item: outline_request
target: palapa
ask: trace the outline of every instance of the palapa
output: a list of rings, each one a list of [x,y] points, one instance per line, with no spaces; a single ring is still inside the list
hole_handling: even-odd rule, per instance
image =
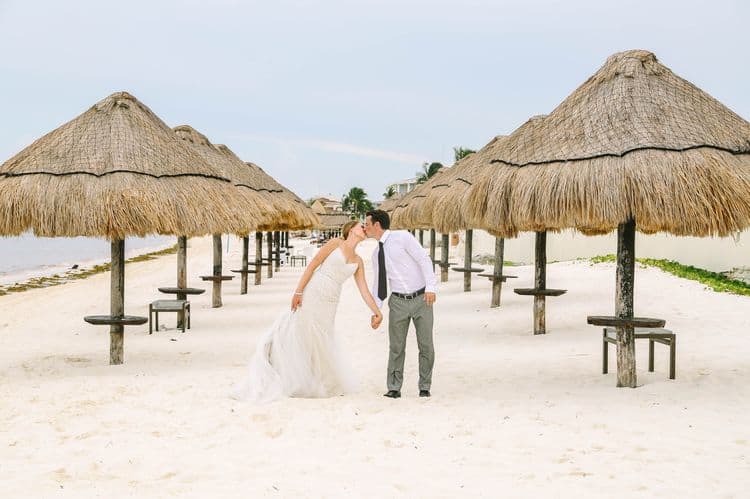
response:
[[[240,229],[240,214],[236,210],[239,200],[237,191],[222,173],[184,145],[170,128],[148,108],[127,92],[118,92],[102,100],[81,115],[42,137],[0,166],[0,235],[16,235],[31,229],[38,236],[77,236],[104,237],[112,240],[111,307],[110,316],[92,316],[85,318],[89,323],[110,325],[110,364],[121,364],[123,360],[123,325],[145,323],[145,318],[124,316],[124,237],[152,234],[200,235]]]
[[[273,202],[271,195],[262,188],[263,178],[251,170],[238,158],[232,154],[223,152],[220,147],[215,145],[204,135],[188,125],[180,125],[173,129],[179,138],[206,161],[220,171],[237,189],[239,193],[239,202],[235,208],[242,214],[239,221],[243,226],[241,231],[235,232],[241,236],[245,236],[260,226],[273,222],[281,216]]]
[[[487,170],[471,190],[467,215],[475,225],[509,236],[521,231],[575,228],[586,234],[609,233],[632,216],[636,219],[638,230],[647,233],[663,231],[678,235],[701,236],[725,236],[748,227],[750,219],[750,124],[709,95],[660,64],[652,52],[633,50],[612,55],[600,69],[546,117],[519,129],[502,142],[493,161],[496,168]]]
[[[120,92],[103,99],[79,116],[37,140],[0,166],[0,235],[17,235],[31,229],[38,237],[103,237],[113,240],[150,234],[202,235],[218,231],[238,230],[237,194],[226,177],[183,144],[168,126],[148,108],[128,93]]]
[[[618,243],[616,317],[605,320],[617,328],[617,386],[636,387],[633,324],[664,324],[662,320],[637,320],[633,318],[635,229],[648,233],[659,232],[693,236],[727,235],[750,226],[750,124],[703,91],[671,72],[648,51],[636,50],[613,54],[600,69],[546,117],[508,136],[492,161],[497,167],[486,172],[470,190],[468,220],[507,235],[518,231],[575,228],[587,234],[601,234],[618,228]],[[589,317],[590,324],[601,324],[600,318]]]
[[[433,186],[441,183],[451,168],[447,167],[442,167],[433,176],[399,199],[395,207],[391,212],[391,222],[394,227],[404,229],[428,229],[433,227],[432,218],[431,213],[426,212],[421,209],[422,204],[432,189]]]

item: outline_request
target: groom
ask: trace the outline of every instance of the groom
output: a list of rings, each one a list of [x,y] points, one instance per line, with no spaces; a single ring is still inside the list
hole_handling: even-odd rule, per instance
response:
[[[431,382],[434,359],[433,334],[433,305],[436,299],[435,290],[436,282],[431,261],[427,253],[412,234],[406,231],[391,231],[389,215],[380,209],[366,212],[365,234],[378,240],[378,247],[374,252],[372,258],[374,274],[372,293],[379,308],[387,296],[387,289],[391,291],[389,302],[389,354],[386,397],[399,398],[403,379],[406,339],[410,321],[414,321],[419,351],[419,397],[430,397]],[[371,325],[374,329],[378,327],[381,320],[373,316]]]

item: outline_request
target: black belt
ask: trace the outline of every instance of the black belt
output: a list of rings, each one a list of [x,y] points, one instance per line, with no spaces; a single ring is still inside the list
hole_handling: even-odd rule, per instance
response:
[[[401,298],[409,300],[409,299],[413,299],[425,293],[425,288],[422,288],[412,293],[404,293],[392,292],[391,295]]]

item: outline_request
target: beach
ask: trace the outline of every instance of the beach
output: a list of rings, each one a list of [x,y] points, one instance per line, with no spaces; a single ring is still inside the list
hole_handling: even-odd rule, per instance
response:
[[[747,380],[750,375],[750,297],[715,292],[700,284],[637,265],[635,281],[635,315],[662,318],[677,335],[677,378],[668,380],[668,349],[657,343],[655,373],[647,372],[647,342],[636,342],[638,389],[615,388],[615,347],[610,348],[610,374],[601,375],[601,329],[586,324],[586,315],[610,315],[614,310],[615,264],[578,261],[553,263],[547,266],[547,286],[569,290],[565,295],[547,300],[547,335],[532,335],[532,299],[512,293],[511,288],[532,286],[534,266],[507,267],[505,272],[519,277],[503,287],[502,307],[490,310],[490,282],[475,277],[472,292],[464,293],[461,275],[454,272],[439,286],[435,314],[436,359],[431,398],[417,398],[417,347],[412,329],[408,340],[402,399],[384,399],[388,320],[376,332],[369,328],[369,313],[351,279],[345,284],[336,324],[360,382],[357,392],[329,399],[286,399],[260,406],[230,399],[231,387],[242,380],[257,339],[288,305],[303,268],[286,266],[241,296],[238,278],[224,285],[223,308],[211,309],[210,287],[197,277],[211,272],[211,237],[188,241],[188,286],[207,288],[206,294],[192,298],[192,328],[184,334],[175,329],[175,314],[160,314],[160,323],[168,328],[148,335],[148,325],[125,328],[125,364],[108,366],[108,329],[83,323],[83,316],[109,312],[109,272],[61,285],[0,296],[0,448],[0,477],[4,497],[713,497],[744,497],[750,484],[750,389]],[[126,265],[125,313],[146,316],[149,302],[163,297],[156,288],[176,284],[176,255]],[[231,243],[224,269],[238,268],[240,245]],[[371,282],[370,255],[376,243],[370,239],[359,246]],[[309,243],[293,239],[297,248]]]

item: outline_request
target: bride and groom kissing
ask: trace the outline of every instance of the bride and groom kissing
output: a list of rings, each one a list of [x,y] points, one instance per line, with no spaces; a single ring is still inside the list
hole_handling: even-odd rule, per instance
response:
[[[419,397],[429,397],[434,359],[433,334],[433,310],[436,282],[430,257],[412,234],[406,231],[390,231],[390,218],[384,210],[367,211],[365,222],[351,221],[342,226],[342,237],[329,240],[313,258],[300,279],[291,301],[291,309],[281,314],[260,339],[250,362],[248,376],[232,395],[236,398],[258,402],[266,402],[284,397],[303,397],[316,398],[337,396],[354,390],[352,378],[340,349],[334,326],[342,285],[352,276],[363,300],[372,312],[370,326],[376,330],[384,319],[380,309],[390,290],[388,323],[389,343],[386,397],[397,398],[401,396],[406,340],[410,322],[414,322],[419,352]],[[355,253],[357,245],[368,237],[376,239],[378,244],[372,255],[373,280],[372,291],[367,287],[363,259]]]

